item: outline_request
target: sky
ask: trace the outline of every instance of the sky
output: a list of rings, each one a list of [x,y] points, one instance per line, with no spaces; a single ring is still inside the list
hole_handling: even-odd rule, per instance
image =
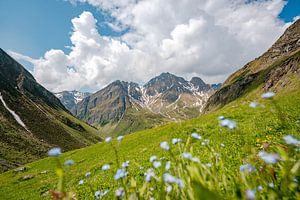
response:
[[[188,79],[194,76],[198,76],[208,83],[222,82],[232,73],[267,50],[293,21],[300,15],[300,0],[294,0],[201,0],[97,0],[0,0],[0,46],[28,69],[41,84],[51,91],[56,92],[67,90],[96,91],[115,80],[133,81],[143,83],[163,72],[170,72]]]

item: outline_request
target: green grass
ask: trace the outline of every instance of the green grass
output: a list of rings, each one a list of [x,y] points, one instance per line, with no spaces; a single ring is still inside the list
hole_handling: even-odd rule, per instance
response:
[[[278,146],[283,146],[282,136],[290,134],[300,138],[300,105],[299,80],[295,79],[289,89],[283,90],[272,101],[260,99],[261,91],[257,89],[217,111],[188,121],[177,123],[171,123],[163,126],[126,135],[124,140],[120,143],[114,139],[112,143],[100,143],[84,148],[65,153],[58,158],[62,162],[69,159],[75,160],[75,165],[69,168],[65,167],[66,190],[75,193],[78,199],[94,199],[93,195],[96,190],[111,190],[107,197],[111,199],[115,190],[122,185],[113,179],[117,166],[116,158],[121,162],[130,160],[129,175],[135,179],[128,178],[131,188],[136,186],[141,191],[153,187],[159,192],[153,195],[159,198],[160,192],[164,191],[159,184],[152,183],[148,187],[143,183],[145,170],[152,166],[148,158],[154,154],[159,157],[163,156],[178,161],[178,175],[182,175],[187,183],[187,187],[199,189],[191,191],[187,189],[183,193],[179,193],[180,189],[174,188],[174,192],[180,194],[182,198],[188,198],[188,195],[193,193],[206,196],[212,199],[219,195],[227,199],[238,198],[239,193],[243,197],[245,186],[234,185],[239,181],[244,180],[246,184],[251,185],[247,180],[234,178],[240,176],[239,168],[240,164],[251,162],[258,165],[259,161],[255,155],[260,151],[264,143],[268,143],[271,150]],[[10,171],[0,175],[0,199],[50,199],[50,195],[40,196],[51,189],[55,189],[58,179],[55,173],[56,165],[56,158],[47,158],[28,164],[28,170],[21,172]],[[173,156],[159,148],[160,141],[169,141],[173,138],[180,138],[187,142],[194,131],[206,139],[210,139],[209,147],[201,145],[201,141],[190,140],[185,148],[201,160],[201,166],[188,165],[184,167],[176,157],[181,149],[173,148]],[[219,153],[223,159],[221,167],[216,171],[209,171],[214,179],[207,178],[203,185],[188,178],[187,172],[192,173],[201,180],[201,175],[196,169],[205,170],[205,163],[212,163],[212,151]],[[237,129],[231,130],[220,127],[217,118],[220,114],[237,122]],[[265,106],[254,109],[248,107],[250,102],[256,100]],[[102,172],[100,168],[105,163],[111,163],[111,169],[107,172]],[[219,188],[215,185],[222,180],[226,184]],[[89,171],[93,174],[88,179],[83,175]],[[87,183],[81,186],[77,184],[83,178]],[[117,158],[112,145],[119,151]],[[33,176],[28,180],[21,180],[28,175]],[[168,199],[172,199],[172,195],[162,194]],[[221,143],[225,144],[225,148],[220,148]],[[229,181],[223,179],[234,177]],[[141,165],[145,169],[140,170]],[[296,200],[296,196],[290,198]],[[148,197],[152,195],[147,193]],[[48,173],[40,173],[46,171]]]

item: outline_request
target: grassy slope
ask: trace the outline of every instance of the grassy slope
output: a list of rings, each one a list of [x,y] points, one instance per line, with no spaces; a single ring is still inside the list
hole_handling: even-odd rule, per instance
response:
[[[96,130],[85,123],[79,120],[63,110],[55,110],[45,105],[42,107],[47,115],[42,113],[34,105],[24,103],[22,109],[18,109],[25,122],[25,124],[30,125],[28,129],[32,130],[33,134],[29,134],[24,128],[20,127],[9,113],[5,109],[1,104],[0,107],[0,130],[1,134],[0,145],[0,158],[4,160],[0,167],[0,172],[16,166],[30,162],[46,156],[47,150],[52,146],[60,146],[68,150],[85,146],[95,143],[100,139]]]
[[[113,123],[109,123],[103,126],[97,126],[97,124],[93,124],[102,132],[102,135],[113,136],[119,135],[123,135],[134,132],[151,128],[162,124],[167,122],[167,119],[166,119],[162,116],[158,114],[152,113],[138,106],[132,106],[128,107],[124,115],[119,121],[120,122]]]
[[[295,78],[288,89],[283,90],[275,97],[275,103],[279,105],[285,117],[283,122],[289,124],[288,129],[282,129],[281,122],[274,111],[274,102],[270,101],[264,101],[260,99],[261,89],[256,89],[224,107],[216,112],[202,116],[196,119],[190,120],[180,123],[173,123],[152,129],[138,132],[127,136],[118,147],[120,149],[119,156],[122,161],[126,159],[131,161],[130,173],[143,178],[143,172],[140,172],[139,166],[150,167],[148,159],[153,154],[160,156],[164,154],[159,147],[160,142],[166,140],[170,141],[174,137],[178,137],[185,140],[192,132],[197,132],[207,139],[211,141],[210,145],[216,149],[219,149],[222,156],[226,158],[226,165],[232,168],[233,173],[237,171],[244,158],[252,151],[257,151],[263,142],[281,141],[283,135],[290,134],[300,137],[300,82],[298,78]],[[60,158],[62,161],[68,159],[73,159],[76,164],[67,171],[67,186],[68,190],[75,191],[80,200],[89,195],[91,200],[93,197],[88,186],[79,186],[78,181],[85,178],[84,175],[87,171],[92,171],[92,177],[88,181],[94,189],[108,189],[113,187],[113,173],[116,167],[115,161],[115,155],[110,145],[106,143],[101,143],[85,148],[65,153]],[[29,170],[25,172],[17,172],[10,171],[0,175],[0,199],[39,199],[41,193],[55,187],[57,179],[54,172],[55,164],[55,158],[46,158],[39,161],[29,164]],[[236,120],[238,124],[238,128],[232,131],[219,127],[217,119],[218,115],[223,115],[229,118]],[[207,149],[199,144],[194,146],[194,154],[198,156],[204,163],[208,155]],[[266,106],[264,108],[251,109],[248,105],[249,101],[257,100]],[[100,166],[106,163],[112,163],[113,170],[105,173],[100,170]],[[32,175],[35,177],[25,181],[20,180],[26,175]],[[219,147],[220,143],[224,143],[227,147],[221,150]],[[42,174],[40,173],[46,169],[50,173]]]

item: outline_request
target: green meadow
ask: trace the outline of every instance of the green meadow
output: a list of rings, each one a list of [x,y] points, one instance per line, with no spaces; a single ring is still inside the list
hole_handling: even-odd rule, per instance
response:
[[[262,89],[256,89],[233,102],[218,110],[191,120],[170,124],[126,135],[120,142],[115,137],[109,142],[103,142],[85,148],[63,153],[57,157],[50,157],[25,165],[25,169],[19,171],[13,170],[0,174],[0,199],[49,199],[62,197],[66,199],[110,199],[123,197],[127,199],[265,199],[299,199],[300,163],[299,144],[287,144],[282,137],[290,135],[296,138],[300,138],[300,85],[299,80],[295,79],[289,88],[280,90],[272,99],[261,99]],[[219,115],[236,122],[236,127],[232,129],[220,126]],[[116,171],[121,168],[122,163],[128,160],[130,166],[122,168],[127,172],[125,177],[115,180]],[[262,151],[270,153],[275,160],[274,164],[266,162],[258,153]],[[74,161],[74,165],[66,167],[63,163],[70,159]],[[159,146],[165,140],[170,148],[164,149]],[[254,109],[248,106],[253,101],[258,102],[258,106]],[[183,140],[177,144],[171,144],[174,137]],[[110,169],[104,171],[100,168],[105,164],[109,164]],[[191,133],[196,133],[203,138],[199,139],[191,137]],[[149,160],[154,154],[157,158],[155,164]],[[166,169],[166,164],[170,160],[170,169]],[[149,175],[150,180],[145,180],[145,173]],[[241,165],[246,165],[247,170],[241,169]],[[170,179],[165,180],[167,173]],[[115,190],[120,197],[116,197]],[[78,184],[82,180],[83,184]],[[89,171],[90,175],[86,176]]]

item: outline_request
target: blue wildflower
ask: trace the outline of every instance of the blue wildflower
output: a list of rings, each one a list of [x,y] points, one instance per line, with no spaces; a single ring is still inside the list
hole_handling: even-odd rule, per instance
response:
[[[228,119],[224,119],[220,121],[220,125],[223,127],[228,127],[226,128],[232,129],[236,128],[236,122],[232,120]]]
[[[72,166],[74,163],[74,161],[72,160],[66,160],[64,164],[67,166]]]
[[[160,147],[163,149],[168,151],[170,148],[169,144],[167,143],[169,142],[164,141],[160,143]]]
[[[173,138],[172,140],[172,144],[174,144],[174,145],[180,142],[182,142],[182,140],[178,138]]]
[[[268,92],[267,92],[261,95],[263,96],[260,96],[264,99],[269,99],[275,96],[275,93],[270,91]]]
[[[95,194],[94,193],[96,199],[98,199],[106,195],[109,191],[110,190],[104,190],[106,191],[101,192],[103,191],[96,191]]]
[[[84,175],[87,177],[91,176],[91,172],[88,172]]]
[[[258,191],[262,191],[263,189],[264,188],[260,185],[257,187]]]
[[[246,198],[250,200],[254,200],[255,199],[255,195],[256,191],[254,190],[246,190]]]
[[[262,160],[268,164],[275,164],[280,160],[280,156],[278,154],[272,153],[268,153],[264,151],[260,151],[258,154],[258,155]]]
[[[258,107],[259,103],[255,102],[251,102],[249,105],[249,107],[254,108]]]
[[[49,156],[57,157],[57,156],[61,155],[61,149],[59,148],[53,148],[49,150],[48,153]]]
[[[84,180],[80,180],[79,183],[79,185],[83,185],[84,184]]]
[[[105,142],[109,143],[112,139],[112,137],[107,137],[106,139],[105,137]]]
[[[161,162],[159,161],[154,161],[153,163],[153,167],[156,168],[162,167],[161,166]]]
[[[192,133],[191,136],[192,137],[196,139],[201,140],[203,138],[201,136],[196,133]]]
[[[146,182],[150,182],[151,178],[154,177],[155,177],[155,173],[153,169],[151,167],[150,170],[149,168],[145,174],[145,180]]]
[[[220,116],[219,115],[218,120],[224,120],[226,118],[224,116]]]
[[[115,191],[115,196],[118,197],[124,197],[125,195],[125,191],[123,187],[121,187]]]
[[[102,171],[106,171],[110,169],[110,165],[108,164],[104,164],[102,167]]]
[[[255,166],[254,166],[250,164],[243,164],[245,165],[241,165],[240,168],[240,172],[252,173],[257,171],[256,170]]]
[[[185,159],[191,160],[193,158],[192,154],[188,152],[184,152],[183,154],[182,152],[182,157]]]
[[[127,177],[128,172],[126,172],[126,171],[123,167],[122,169],[118,169],[114,177],[115,180],[118,180],[125,177],[126,175]]]
[[[180,179],[176,177],[171,175],[172,174],[166,173],[163,175],[164,182],[167,183],[174,183],[178,185],[178,186],[182,188],[184,187],[184,183],[183,180]]]
[[[130,160],[129,162],[128,160],[122,163],[122,167],[125,168],[129,167]]]
[[[125,136],[118,136],[117,139],[118,141],[122,141],[124,137]]]
[[[283,138],[287,144],[292,145],[299,146],[300,145],[300,141],[294,137],[290,135],[287,135],[283,137]]]
[[[170,170],[171,166],[171,162],[169,161],[168,160],[165,166],[165,170],[168,171]]]
[[[154,155],[150,157],[149,161],[152,162],[156,160],[157,160],[157,156],[155,155]]]

